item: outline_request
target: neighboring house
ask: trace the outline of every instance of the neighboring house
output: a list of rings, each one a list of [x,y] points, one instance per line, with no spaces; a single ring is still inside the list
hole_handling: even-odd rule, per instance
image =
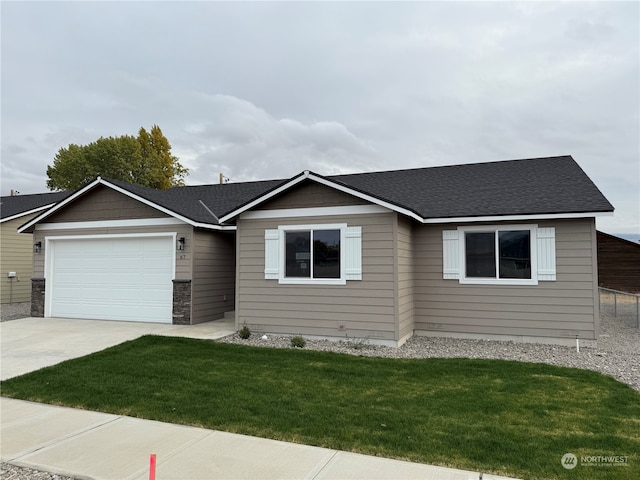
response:
[[[606,288],[627,292],[640,294],[640,244],[598,231],[597,233],[598,253],[598,263],[599,285]]]
[[[20,195],[4,196],[0,198],[0,304],[30,301],[31,295],[32,254],[33,244],[30,235],[18,234],[17,230],[21,225],[35,217],[39,213],[49,208],[69,194],[68,192],[59,192],[28,195]]]
[[[19,229],[33,234],[43,249],[34,257],[33,315],[195,323],[222,317],[225,311],[235,310],[237,328],[246,323],[252,331],[332,338],[366,338],[373,343],[399,346],[413,334],[555,342],[597,339],[599,324],[595,216],[612,214],[613,207],[570,156],[322,177],[308,170],[288,180],[188,187],[157,191],[99,178]]]

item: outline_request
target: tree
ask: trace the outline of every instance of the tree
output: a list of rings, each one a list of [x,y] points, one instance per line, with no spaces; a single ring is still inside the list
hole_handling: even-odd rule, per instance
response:
[[[188,170],[180,164],[177,157],[171,155],[171,147],[168,140],[162,133],[160,127],[153,125],[149,134],[142,126],[139,131],[138,140],[141,147],[141,152],[143,161],[142,170],[147,170],[152,183],[158,185],[153,188],[166,189],[180,185],[184,185],[184,177],[188,174]]]
[[[189,171],[179,163],[179,159],[171,154],[171,145],[158,126],[154,124],[149,134],[143,127],[139,131],[138,137],[127,135],[116,137],[102,137],[87,145],[79,145],[71,144],[57,152],[53,164],[47,167],[47,187],[51,190],[74,190],[82,187],[100,176],[158,189],[166,189],[184,184],[184,178]]]

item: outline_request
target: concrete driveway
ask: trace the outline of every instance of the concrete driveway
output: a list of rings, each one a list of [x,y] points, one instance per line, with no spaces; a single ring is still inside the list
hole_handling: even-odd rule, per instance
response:
[[[55,318],[25,318],[0,323],[0,379],[4,380],[70,359],[80,357],[147,334],[208,339],[217,339],[231,334],[235,331],[233,318],[229,318],[191,326],[147,323]]]

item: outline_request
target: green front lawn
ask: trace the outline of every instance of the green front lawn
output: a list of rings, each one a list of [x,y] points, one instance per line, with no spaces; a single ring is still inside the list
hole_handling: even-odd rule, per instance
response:
[[[400,459],[527,478],[603,478],[640,479],[640,395],[629,387],[596,372],[537,364],[491,360],[447,359],[404,360],[362,357],[310,351],[257,348],[180,338],[148,336],[99,352],[0,383],[4,396],[171,422]],[[559,462],[567,451],[580,456],[611,455],[628,456],[627,466],[608,467],[580,466],[566,471]]]

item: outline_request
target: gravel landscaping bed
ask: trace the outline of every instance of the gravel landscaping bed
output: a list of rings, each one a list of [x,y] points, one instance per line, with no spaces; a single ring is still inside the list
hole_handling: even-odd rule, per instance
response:
[[[23,318],[30,317],[30,302],[24,302],[20,303],[2,304],[0,307],[0,320],[1,322]]]
[[[304,349],[337,352],[356,355],[395,358],[477,358],[511,360],[548,364],[593,370],[611,376],[640,392],[640,330],[627,326],[613,318],[603,316],[601,320],[601,334],[597,349],[581,346],[579,352],[573,347],[539,344],[478,340],[469,340],[414,336],[399,348],[370,345],[366,339],[348,339],[337,342],[325,340],[307,340]],[[291,348],[291,336],[279,336],[267,335],[267,339],[263,340],[261,335],[253,335],[248,339],[241,339],[237,333],[219,340],[223,342],[266,347]]]
[[[0,463],[0,479],[5,480],[76,480],[72,477],[64,476],[34,469],[26,467],[20,467],[5,463]]]

